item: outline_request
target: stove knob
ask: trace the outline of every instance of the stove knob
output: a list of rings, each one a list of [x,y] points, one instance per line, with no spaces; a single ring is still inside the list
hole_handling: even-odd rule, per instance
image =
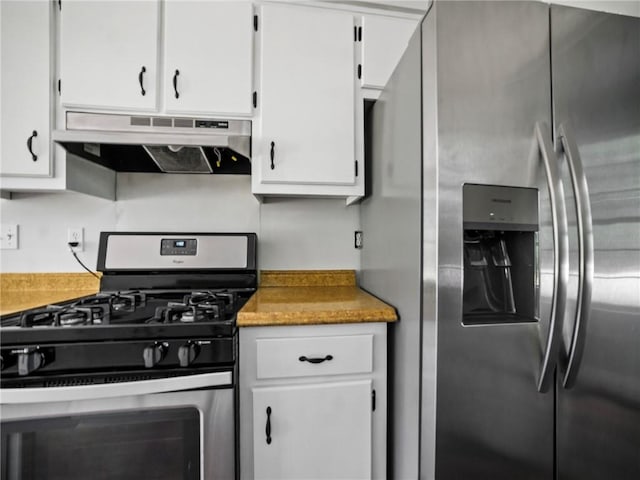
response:
[[[178,354],[179,363],[181,367],[187,367],[195,360],[198,355],[200,351],[200,346],[194,342],[190,341],[185,344],[179,347]]]
[[[152,345],[145,347],[143,354],[144,363],[146,368],[152,368],[164,359],[168,348],[168,344],[166,342],[164,343],[157,342]]]
[[[38,349],[40,348],[30,349],[26,348],[18,353],[18,372],[20,376],[24,376],[28,375],[32,372],[41,368],[45,365],[45,354]]]

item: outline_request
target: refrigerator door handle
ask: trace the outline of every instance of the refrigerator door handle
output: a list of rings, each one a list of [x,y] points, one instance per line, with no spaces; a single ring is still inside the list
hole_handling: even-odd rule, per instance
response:
[[[540,367],[540,372],[537,383],[537,388],[540,393],[544,393],[548,391],[553,382],[554,374],[561,342],[563,320],[566,302],[568,275],[568,246],[567,221],[562,182],[555,153],[547,124],[543,122],[536,122],[535,134],[543,161],[548,184],[553,232],[554,264],[554,285],[550,316],[549,330]]]
[[[563,388],[571,388],[575,383],[579,369],[586,340],[586,328],[590,312],[594,267],[594,251],[591,208],[587,181],[577,146],[569,126],[561,123],[558,133],[564,153],[566,157],[573,186],[577,217],[579,259],[579,274],[575,322],[563,380]]]

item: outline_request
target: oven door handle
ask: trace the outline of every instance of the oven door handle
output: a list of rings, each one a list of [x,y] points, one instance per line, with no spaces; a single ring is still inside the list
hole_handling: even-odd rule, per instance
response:
[[[78,386],[43,388],[27,388],[3,389],[0,393],[0,404],[21,404],[87,400],[175,392],[204,388],[232,386],[232,371],[172,377],[141,381]]]

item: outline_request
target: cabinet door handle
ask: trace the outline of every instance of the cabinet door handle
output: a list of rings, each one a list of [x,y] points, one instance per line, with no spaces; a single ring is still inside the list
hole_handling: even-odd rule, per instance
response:
[[[177,99],[179,98],[179,94],[177,89],[177,85],[178,77],[180,73],[179,70],[176,69],[173,78],[173,85],[175,94],[175,98]]]
[[[271,162],[270,166],[272,170],[275,168],[274,162],[275,150],[274,152],[275,147],[275,143],[272,141],[270,145],[270,158]]]
[[[304,362],[306,362],[305,361],[310,363],[317,364],[327,361],[329,361],[333,359],[333,355],[326,355],[325,357],[321,358],[315,357],[317,358],[310,358],[305,356],[301,356],[299,357],[299,361]]]
[[[36,129],[32,133],[32,135],[28,138],[27,143],[27,147],[32,157],[32,161],[37,161],[38,158],[36,154],[33,153],[32,146],[33,138],[38,136]]]
[[[146,95],[146,92],[143,85],[143,77],[145,72],[146,74],[146,67],[144,66],[142,66],[138,78],[141,90],[141,95],[144,96]]]
[[[266,427],[265,431],[266,435],[266,443],[270,445],[272,441],[271,436],[271,422],[270,418],[272,410],[270,406],[268,406],[266,410],[267,416]]]

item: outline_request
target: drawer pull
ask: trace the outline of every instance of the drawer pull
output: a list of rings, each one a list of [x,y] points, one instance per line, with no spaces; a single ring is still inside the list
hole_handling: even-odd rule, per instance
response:
[[[317,364],[321,363],[325,361],[329,361],[333,359],[333,355],[327,355],[323,358],[309,358],[305,356],[301,356],[299,357],[299,361],[304,362],[306,362],[305,361],[310,363]]]
[[[272,441],[271,436],[271,423],[270,418],[272,410],[270,406],[268,406],[266,410],[267,416],[266,427],[265,431],[266,435],[266,443],[270,445]]]

